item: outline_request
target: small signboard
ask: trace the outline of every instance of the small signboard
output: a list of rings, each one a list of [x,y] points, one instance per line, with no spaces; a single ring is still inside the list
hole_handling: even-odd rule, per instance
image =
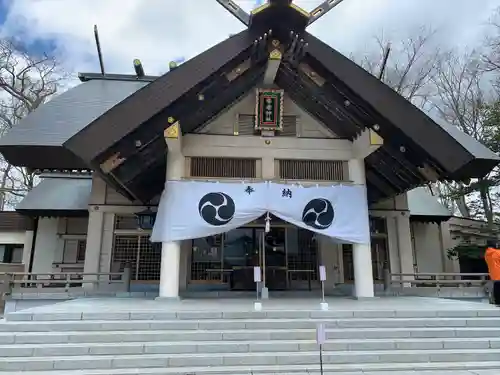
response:
[[[255,129],[257,130],[282,131],[283,111],[283,103],[284,91],[275,89],[257,89],[256,108],[256,116]]]
[[[317,326],[316,331],[316,340],[318,345],[322,345],[325,344],[326,340],[326,331],[325,326],[323,323],[319,323]]]
[[[261,268],[259,266],[255,266],[254,269],[254,282],[259,283],[261,282]]]
[[[326,281],[326,267],[324,265],[320,265],[319,267],[319,271],[320,281]]]

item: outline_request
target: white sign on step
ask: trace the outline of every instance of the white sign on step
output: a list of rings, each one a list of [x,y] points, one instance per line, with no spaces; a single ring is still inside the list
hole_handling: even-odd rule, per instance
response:
[[[317,326],[316,331],[316,340],[318,345],[321,345],[325,344],[326,340],[326,333],[325,326],[323,323],[319,323]]]
[[[254,269],[254,282],[259,283],[261,282],[261,268],[259,266],[255,266]]]
[[[320,281],[326,281],[326,267],[324,265],[320,265],[319,267],[319,271]]]

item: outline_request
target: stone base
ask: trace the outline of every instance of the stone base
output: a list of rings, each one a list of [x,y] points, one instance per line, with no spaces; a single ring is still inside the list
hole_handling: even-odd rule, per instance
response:
[[[181,300],[182,299],[178,296],[179,297],[157,297],[156,296],[155,301],[162,302],[177,302]]]

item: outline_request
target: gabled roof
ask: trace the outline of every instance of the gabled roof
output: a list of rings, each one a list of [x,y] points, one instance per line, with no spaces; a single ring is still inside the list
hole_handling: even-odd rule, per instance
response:
[[[166,146],[162,135],[171,117],[179,121],[183,133],[189,133],[202,126],[262,81],[273,42],[278,41],[283,56],[274,83],[284,89],[295,102],[338,135],[353,140],[367,127],[376,130],[384,139],[384,145],[365,159],[369,200],[374,201],[401,193],[427,182],[430,174],[442,179],[481,177],[499,163],[498,156],[478,145],[476,141],[464,136],[454,137],[394,91],[345,57],[305,31],[304,13],[295,9],[288,1],[273,1],[257,17],[254,13],[249,29],[231,37],[185,63],[149,84],[118,100],[99,115],[90,116],[87,125],[79,124],[80,129],[63,142],[63,149],[94,170],[115,187],[129,196],[146,202],[162,190],[165,177]],[[0,141],[0,149],[9,161],[19,161],[35,164],[40,162],[6,152]],[[102,169],[111,160],[121,160],[109,170]]]
[[[131,81],[93,80],[81,84],[57,96],[26,117],[4,136],[0,138],[0,151],[5,154],[8,160],[17,165],[28,165],[33,168],[78,168],[79,165],[72,165],[67,161],[73,161],[77,156],[63,149],[64,143],[123,100],[147,84],[147,82]],[[30,147],[31,152],[27,155],[18,155],[14,152],[20,147]],[[60,151],[61,157],[48,158],[46,153],[56,153]],[[82,168],[89,168],[86,164],[80,163]],[[25,156],[29,156],[30,161],[25,161]],[[33,152],[35,146],[38,151]]]
[[[449,210],[438,201],[437,197],[431,194],[428,188],[424,187],[418,187],[407,192],[408,210],[410,211],[411,219],[415,221],[430,222],[437,222],[446,221],[451,218],[452,214]]]
[[[232,36],[228,39],[184,63],[174,70],[167,73],[148,85],[147,90],[139,90],[105,113],[80,132],[66,142],[66,146],[86,161],[91,161],[98,155],[108,149],[113,144],[132,132],[195,87],[202,81],[215,74],[225,65],[236,59],[241,59],[243,54],[252,44],[256,35],[246,30],[238,34]],[[85,146],[92,140],[92,147]],[[102,130],[106,125],[106,131]]]
[[[38,185],[34,187],[16,207],[16,211],[24,215],[35,216],[88,216],[88,206],[90,199],[92,180],[91,175],[58,175],[54,175],[45,177]]]

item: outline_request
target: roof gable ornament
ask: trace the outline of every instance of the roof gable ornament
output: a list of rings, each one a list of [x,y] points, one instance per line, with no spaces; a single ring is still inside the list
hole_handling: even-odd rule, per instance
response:
[[[310,12],[307,11],[294,4],[292,0],[277,0],[257,1],[257,7],[250,12],[250,14],[245,11],[232,0],[215,0],[224,8],[247,27],[251,27],[254,23],[255,19],[260,18],[265,11],[272,15],[271,11],[277,7],[292,9],[306,19],[304,26],[304,29],[325,15],[345,0],[325,0]],[[269,17],[265,17],[267,22]]]

